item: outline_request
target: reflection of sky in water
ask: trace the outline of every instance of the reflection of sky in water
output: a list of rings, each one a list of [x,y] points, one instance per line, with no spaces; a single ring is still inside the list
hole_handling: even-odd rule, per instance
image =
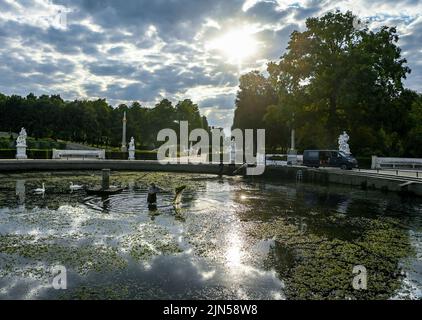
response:
[[[301,232],[311,232],[329,237],[353,240],[360,232],[347,225],[332,225],[330,217],[389,215],[397,217],[409,232],[412,245],[418,252],[417,258],[412,260],[406,280],[416,296],[421,296],[421,221],[422,205],[416,201],[403,201],[394,196],[388,198],[379,193],[368,193],[358,190],[312,186],[304,184],[282,184],[278,182],[247,181],[238,177],[224,179],[203,175],[155,174],[154,178],[165,191],[158,195],[158,207],[156,211],[149,211],[145,199],[149,180],[137,180],[144,174],[122,173],[111,177],[116,184],[130,186],[123,193],[106,197],[88,196],[82,191],[70,193],[68,189],[69,182],[88,185],[95,183],[95,178],[82,175],[62,176],[37,174],[2,178],[4,185],[0,198],[0,235],[31,235],[33,244],[41,240],[61,245],[67,248],[85,246],[114,248],[127,263],[126,267],[109,270],[89,270],[83,275],[72,266],[68,268],[69,293],[84,287],[96,288],[101,295],[107,287],[117,291],[117,296],[132,298],[284,299],[284,282],[277,270],[283,270],[289,258],[272,240],[254,240],[247,234],[247,226],[281,217],[298,227]],[[0,280],[0,298],[55,298],[64,293],[52,290],[47,281],[52,277],[47,271],[41,279],[33,276],[33,270],[50,270],[51,262],[20,259],[0,263],[0,270],[3,276]],[[172,204],[174,186],[188,184],[180,207],[174,208]],[[131,255],[131,248],[141,245],[153,253],[138,258]],[[39,186],[41,180],[46,182],[47,191],[44,197],[32,194],[31,190]],[[15,267],[14,271],[6,271],[6,263]],[[275,260],[268,259],[271,254],[276,255]],[[89,261],[91,255],[82,257]],[[24,273],[29,267],[32,271]],[[7,257],[1,252],[0,257]]]

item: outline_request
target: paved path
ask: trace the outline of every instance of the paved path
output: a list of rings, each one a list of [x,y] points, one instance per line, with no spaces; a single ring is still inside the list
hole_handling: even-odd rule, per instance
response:
[[[326,167],[320,167],[319,170],[335,170],[340,172],[344,172],[345,174],[350,173],[359,173],[364,174],[366,173],[372,175],[377,175],[389,177],[393,176],[407,178],[418,179],[422,179],[422,170],[398,169],[383,169],[381,170],[365,169],[341,170],[340,168]],[[277,161],[277,166],[287,166],[287,161]],[[306,168],[308,167],[302,166],[295,166],[298,167]]]

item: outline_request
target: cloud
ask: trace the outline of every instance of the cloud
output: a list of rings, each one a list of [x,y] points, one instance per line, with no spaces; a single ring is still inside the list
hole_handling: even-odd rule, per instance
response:
[[[422,63],[420,43],[422,43],[422,2],[414,0],[394,1],[300,0],[171,0],[129,0],[123,1],[101,0],[22,0],[18,1],[0,0],[0,92],[8,94],[50,94],[59,93],[66,99],[103,97],[113,104],[128,103],[137,100],[148,106],[152,106],[163,96],[175,102],[180,99],[191,98],[199,103],[202,112],[208,116],[210,124],[229,128],[232,121],[239,74],[252,69],[264,70],[268,60],[276,60],[284,53],[292,30],[302,30],[307,16],[319,16],[330,10],[351,10],[370,22],[371,27],[376,28],[383,24],[396,25],[401,36],[400,45],[412,71],[405,84],[413,89],[420,90]],[[240,64],[231,64],[218,48],[210,48],[209,43],[228,32],[250,25],[259,50]]]

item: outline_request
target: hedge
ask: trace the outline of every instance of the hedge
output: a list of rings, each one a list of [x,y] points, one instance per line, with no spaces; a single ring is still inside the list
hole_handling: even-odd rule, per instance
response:
[[[370,169],[371,167],[372,161],[372,157],[356,157],[357,162],[358,160],[359,168],[366,169]]]
[[[28,137],[26,141],[29,149],[46,150],[55,148],[56,149],[65,149],[66,147],[66,142],[54,141],[56,140],[50,139],[37,139],[30,137]],[[0,137],[0,149],[11,149],[15,148],[16,144],[16,140],[14,139],[7,138],[3,137]]]
[[[135,159],[138,160],[157,160],[157,152],[153,151],[135,151]],[[128,160],[128,156],[129,156],[128,152],[114,151],[106,151],[106,159],[121,160]]]
[[[29,159],[52,159],[52,149],[27,149],[27,155]],[[138,160],[157,160],[157,153],[153,151],[135,151],[135,158]],[[128,160],[128,153],[117,151],[106,151],[106,159],[123,160]],[[16,149],[0,149],[0,159],[14,159],[16,156]]]
[[[42,149],[27,149],[27,155],[29,159],[51,159],[52,157],[52,150]],[[14,159],[16,156],[16,149],[0,149],[0,159]]]

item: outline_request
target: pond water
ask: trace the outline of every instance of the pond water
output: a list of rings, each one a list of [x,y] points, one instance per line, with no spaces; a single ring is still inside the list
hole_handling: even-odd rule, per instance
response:
[[[83,191],[69,191],[70,182],[87,186],[100,185],[100,172],[56,172],[0,175],[0,299],[280,299],[397,299],[422,298],[422,203],[420,199],[336,186],[323,186],[266,179],[190,174],[126,172],[112,172],[111,184],[127,187],[122,193],[105,197],[88,195]],[[158,197],[158,209],[149,211],[146,201],[146,192],[151,181],[165,189]],[[354,290],[353,285],[353,266],[363,265],[367,272],[367,290]],[[67,290],[55,290],[52,285],[54,274],[52,268],[59,265],[66,267]],[[186,184],[180,207],[173,207],[174,188]],[[32,190],[40,187],[44,181],[46,188],[45,195],[34,194]]]

